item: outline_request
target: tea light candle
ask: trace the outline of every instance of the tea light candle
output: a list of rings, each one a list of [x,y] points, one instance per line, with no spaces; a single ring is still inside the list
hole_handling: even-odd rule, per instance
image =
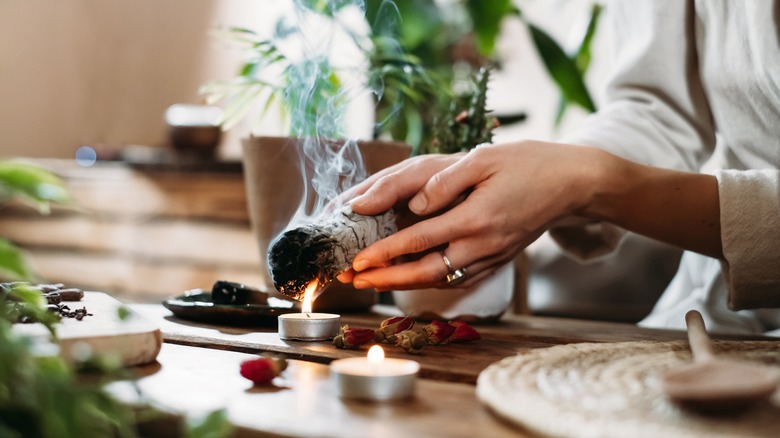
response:
[[[419,363],[411,360],[384,358],[384,352],[379,345],[374,345],[369,350],[367,357],[341,359],[333,361],[330,366],[331,374],[337,393],[342,397],[378,401],[386,401],[410,397],[415,393],[416,378],[420,368]]]
[[[332,339],[339,333],[340,327],[340,315],[327,313],[312,313],[312,305],[314,293],[319,285],[317,280],[312,280],[309,284],[306,289],[302,306],[302,313],[297,313],[283,314],[278,317],[278,332],[280,339],[285,340],[312,341],[320,341]]]
[[[278,316],[278,329],[279,337],[283,340],[314,341],[320,341],[332,339],[339,333],[340,325],[340,315],[336,314],[303,312],[304,313],[297,313],[283,314]]]

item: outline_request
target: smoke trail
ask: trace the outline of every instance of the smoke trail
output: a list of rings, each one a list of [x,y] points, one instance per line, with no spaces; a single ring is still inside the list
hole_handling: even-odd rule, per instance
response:
[[[302,143],[301,165],[303,182],[306,189],[301,205],[288,227],[292,227],[317,214],[347,188],[363,180],[367,175],[357,142],[346,138],[344,116],[350,103],[369,91],[358,78],[368,68],[363,46],[369,29],[359,29],[365,7],[362,0],[327,2],[324,7],[307,0],[294,0],[294,15],[276,33],[284,37],[280,46],[289,62],[285,72],[287,79],[284,96],[289,113],[290,130]]]
[[[278,46],[288,60],[284,98],[288,109],[291,132],[303,142],[303,153],[300,158],[303,182],[306,189],[300,208],[289,224],[288,228],[307,222],[346,189],[366,178],[367,173],[356,139],[347,139],[345,115],[350,104],[368,95],[370,101],[379,102],[385,94],[385,85],[381,75],[372,70],[370,54],[380,49],[385,56],[398,55],[399,60],[404,52],[396,37],[400,19],[399,11],[392,1],[382,0],[370,26],[366,17],[366,5],[363,0],[340,0],[324,2],[313,0],[294,0],[293,13],[277,27]],[[395,108],[377,124],[385,124],[399,110]],[[378,41],[381,47],[375,47]]]

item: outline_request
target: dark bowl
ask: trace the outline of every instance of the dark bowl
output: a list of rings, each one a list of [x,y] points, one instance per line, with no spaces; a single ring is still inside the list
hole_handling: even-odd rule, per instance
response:
[[[214,157],[221,138],[222,131],[219,126],[185,126],[169,125],[169,139],[174,150],[179,154],[204,158],[210,158]]]

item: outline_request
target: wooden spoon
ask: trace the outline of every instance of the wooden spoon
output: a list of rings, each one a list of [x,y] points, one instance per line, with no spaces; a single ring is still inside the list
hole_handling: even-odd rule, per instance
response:
[[[663,374],[662,386],[665,393],[674,401],[689,407],[708,410],[739,409],[765,399],[772,395],[778,386],[778,374],[776,370],[761,364],[738,360],[717,358],[714,353],[707,334],[702,316],[698,311],[692,310],[685,315],[690,346],[695,362]]]

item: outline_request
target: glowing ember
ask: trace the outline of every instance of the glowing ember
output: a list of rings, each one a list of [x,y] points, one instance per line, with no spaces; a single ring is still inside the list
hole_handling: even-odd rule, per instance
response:
[[[313,297],[319,286],[319,283],[317,279],[312,279],[307,285],[305,289],[304,296],[302,304],[302,313],[311,313],[312,309]]]
[[[367,359],[369,363],[375,366],[381,364],[384,360],[384,352],[381,346],[377,345],[373,345],[369,350],[367,354]]]

